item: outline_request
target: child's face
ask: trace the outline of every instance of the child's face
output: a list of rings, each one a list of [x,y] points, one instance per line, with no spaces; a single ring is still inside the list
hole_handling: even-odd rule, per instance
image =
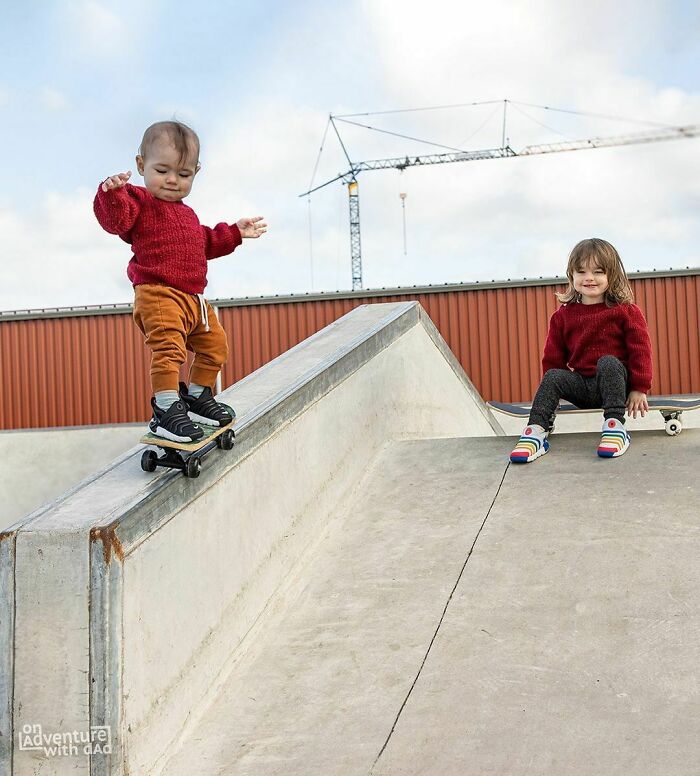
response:
[[[137,156],[136,161],[138,171],[144,178],[144,182],[147,189],[154,197],[165,201],[176,202],[182,200],[190,193],[195,176],[199,169],[196,158],[191,158],[181,161],[179,153],[166,135],[162,135],[154,140],[150,145],[145,157]]]
[[[598,267],[594,261],[589,259],[586,263],[573,270],[573,283],[575,291],[580,294],[582,303],[587,304],[594,304],[603,302],[605,294],[609,284],[608,278],[606,273],[602,268]]]

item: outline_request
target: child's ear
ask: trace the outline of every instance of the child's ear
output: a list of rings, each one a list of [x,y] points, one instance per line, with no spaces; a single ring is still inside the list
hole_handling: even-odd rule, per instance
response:
[[[140,175],[144,175],[144,161],[142,156],[138,154],[135,158],[137,170]]]

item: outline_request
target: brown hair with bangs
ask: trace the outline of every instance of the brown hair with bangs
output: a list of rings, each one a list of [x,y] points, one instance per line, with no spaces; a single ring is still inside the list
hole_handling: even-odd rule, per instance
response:
[[[580,294],[574,289],[573,276],[574,271],[580,271],[592,262],[594,266],[603,270],[606,274],[608,282],[608,287],[605,293],[604,299],[608,307],[618,304],[633,303],[634,295],[625,270],[617,250],[608,242],[599,238],[589,238],[581,241],[574,247],[570,254],[567,267],[568,288],[563,292],[555,294],[562,303],[577,302],[581,300]]]
[[[200,143],[197,134],[188,126],[181,122],[172,120],[156,122],[147,128],[143,136],[138,152],[141,157],[145,158],[148,151],[154,141],[164,135],[171,141],[179,155],[179,163],[182,164],[190,158],[194,157],[195,165],[198,166]]]

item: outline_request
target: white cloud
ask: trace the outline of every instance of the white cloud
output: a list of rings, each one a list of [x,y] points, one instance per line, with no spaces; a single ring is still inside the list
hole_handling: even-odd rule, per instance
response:
[[[92,213],[92,192],[85,189],[68,194],[48,193],[32,212],[22,214],[8,210],[0,211],[0,232],[3,236],[3,260],[0,264],[0,309],[4,310],[109,303],[131,301],[131,288],[124,272],[130,254],[127,245],[102,231]]]
[[[330,5],[323,10],[318,30],[305,18],[261,58],[255,82],[260,97],[226,101],[226,95],[212,94],[210,106],[183,94],[181,116],[201,132],[203,166],[189,201],[205,224],[262,213],[270,222],[269,234],[210,264],[209,296],[221,297],[310,290],[312,271],[316,291],[350,287],[350,266],[347,189],[338,181],[312,196],[313,267],[310,256],[308,204],[297,196],[307,188],[329,109],[339,112],[414,107],[502,98],[675,124],[700,120],[700,92],[655,82],[634,64],[642,59],[664,56],[656,34],[669,20],[663,3],[647,4],[642,15],[632,3],[514,2],[467,3],[367,0],[358,6],[364,18],[342,17],[352,28],[352,39],[312,44],[324,28],[333,31]],[[586,236],[602,235],[618,247],[629,269],[700,265],[700,139],[515,159],[450,164],[362,173],[359,180],[365,286],[388,286],[560,274],[573,243]],[[132,299],[125,272],[129,246],[101,231],[92,214],[90,191],[49,193],[29,214],[12,209],[0,214],[0,230],[7,253],[31,274],[32,284],[16,279],[8,270],[0,280],[0,307],[118,302]],[[472,149],[500,144],[502,115],[500,105],[480,108],[359,119],[390,130]],[[642,130],[644,126],[510,106],[507,131],[513,148],[562,138],[528,119],[528,115],[568,136],[582,137]],[[112,56],[110,46],[134,45],[134,36],[115,13],[93,0],[77,0],[69,5],[76,40],[83,35],[82,50]],[[354,161],[428,152],[429,147],[339,124]],[[347,169],[347,161],[330,131],[315,182],[320,183]],[[404,256],[399,189],[406,190],[408,254]],[[320,105],[314,90],[323,85],[335,104]],[[153,97],[154,113],[165,97]]]
[[[406,171],[409,252],[403,257],[397,172],[367,172],[360,176],[364,277],[367,286],[561,273],[569,248],[581,237],[597,233],[619,243],[630,268],[699,264],[697,211],[700,159],[696,140],[499,161],[443,165]],[[630,3],[579,5],[552,2],[529,4],[498,1],[480,6],[436,0],[427,12],[424,3],[402,2],[400,14],[391,0],[367,0],[364,5],[368,28],[382,67],[374,76],[385,86],[385,108],[419,107],[504,97],[586,111],[680,124],[700,118],[700,95],[658,85],[629,73],[631,59],[647,46],[659,22],[662,5],[652,5],[641,19]],[[457,110],[357,119],[394,131],[455,145],[471,134],[492,111],[491,105],[470,112]],[[648,128],[644,126],[526,109],[527,114],[573,137],[616,135]],[[403,141],[341,126],[355,159],[400,156],[408,146]],[[515,149],[531,143],[563,139],[509,108],[508,135]],[[500,111],[469,144],[469,148],[494,146],[500,142]],[[414,146],[414,153],[428,153],[429,147]]]
[[[217,297],[308,290],[312,271],[309,250],[308,204],[299,197],[308,182],[325,117],[281,99],[273,105],[262,103],[249,106],[244,114],[222,115],[210,136],[202,138],[202,170],[197,179],[190,201],[203,223],[212,224],[222,220],[234,221],[243,216],[264,215],[270,225],[269,232],[257,241],[246,240],[233,257],[218,259],[210,264],[210,294]],[[338,222],[334,202],[345,193],[337,190],[322,199],[314,200],[312,215],[316,228],[314,233],[315,277],[316,283],[328,282],[324,269],[329,251],[338,241]]]
[[[122,18],[97,0],[71,0],[66,6],[67,42],[70,48],[88,55],[97,57],[101,59],[122,56],[132,48],[133,36]]]
[[[49,110],[58,112],[66,110],[70,107],[70,103],[66,95],[59,90],[49,87],[44,87],[39,94],[39,99],[42,105]]]

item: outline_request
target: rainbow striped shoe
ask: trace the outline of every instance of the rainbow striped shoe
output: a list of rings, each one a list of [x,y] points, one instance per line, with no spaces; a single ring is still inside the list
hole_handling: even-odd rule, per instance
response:
[[[610,418],[605,420],[602,430],[602,435],[600,443],[597,449],[598,456],[606,458],[618,457],[624,454],[627,450],[630,444],[630,436],[622,422],[615,418]]]
[[[547,433],[540,425],[529,425],[524,430],[510,456],[510,461],[514,463],[527,463],[533,461],[548,452],[549,448],[549,444],[546,438]]]

